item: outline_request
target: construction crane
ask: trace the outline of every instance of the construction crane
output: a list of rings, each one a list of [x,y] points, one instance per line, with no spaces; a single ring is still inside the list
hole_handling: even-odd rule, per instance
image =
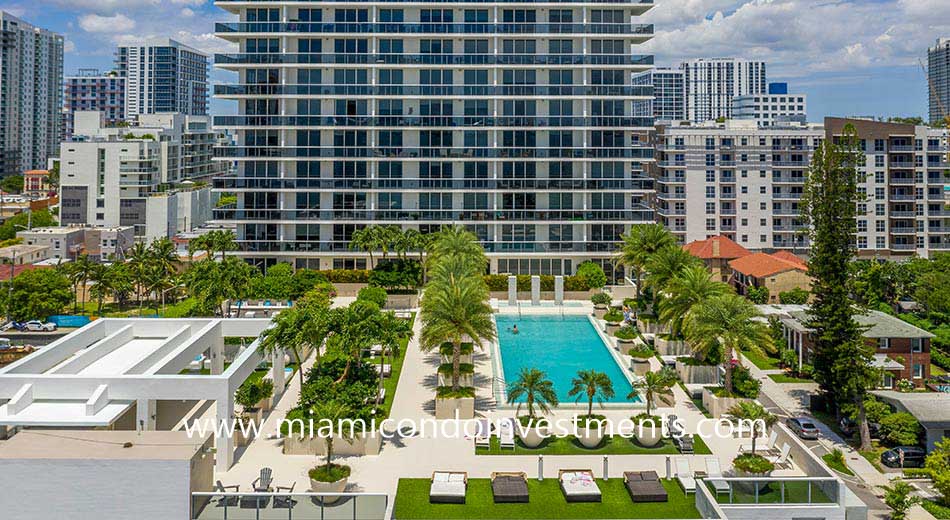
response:
[[[950,133],[950,115],[939,96],[935,86],[928,73],[922,59],[918,59],[921,68],[927,81],[931,95],[935,101],[942,117],[942,128],[946,129]],[[945,158],[945,162],[950,168],[950,136],[948,135],[946,144],[947,148],[947,154]],[[950,203],[950,192],[945,187],[944,194],[945,204]],[[950,170],[946,170],[945,176],[950,176]],[[937,122],[932,123],[937,124]]]

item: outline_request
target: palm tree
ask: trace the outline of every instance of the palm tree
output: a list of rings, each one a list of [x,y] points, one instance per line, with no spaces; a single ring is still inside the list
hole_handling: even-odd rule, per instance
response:
[[[653,303],[656,304],[660,292],[666,291],[668,283],[685,268],[692,266],[701,266],[700,260],[678,246],[669,246],[655,252],[648,260],[646,266],[648,273],[646,277],[646,286],[651,288]]]
[[[661,302],[659,316],[663,322],[669,323],[671,328],[671,337],[676,338],[680,335],[685,320],[694,306],[714,296],[725,294],[731,291],[731,286],[714,279],[705,267],[698,265],[691,265],[684,268],[669,281],[666,286],[667,297]]]
[[[551,406],[556,407],[559,403],[551,380],[547,378],[545,372],[535,368],[522,368],[517,379],[508,386],[507,393],[507,400],[510,405],[518,401],[516,414],[520,413],[521,402],[519,400],[524,397],[528,412],[528,417],[535,418],[534,408],[536,404],[542,414],[549,414]]]
[[[482,274],[488,262],[483,249],[475,235],[461,226],[450,226],[442,229],[432,243],[430,250],[431,255],[437,260],[449,256],[456,255],[467,259],[472,265],[472,270],[477,274]]]
[[[684,329],[685,337],[695,351],[702,356],[721,348],[725,365],[725,390],[729,393],[733,393],[732,378],[734,353],[741,350],[748,350],[764,356],[764,350],[772,350],[772,340],[767,325],[757,320],[762,315],[753,304],[741,296],[727,293],[709,298],[693,307],[685,323]]]
[[[145,272],[150,256],[149,248],[142,242],[136,242],[126,253],[127,263],[129,267],[133,283],[134,283],[138,306],[141,310],[142,304],[142,293],[145,283]]]
[[[314,348],[319,368],[320,349],[329,332],[329,306],[302,303],[276,314],[272,320],[273,325],[264,331],[258,347],[258,353],[265,358],[277,353],[290,352],[299,367],[297,371],[302,389],[304,384],[304,377],[302,367],[302,352],[304,345],[310,345]]]
[[[155,240],[150,244],[149,248],[151,255],[151,261],[165,277],[171,277],[178,272],[178,268],[180,264],[176,246],[168,238],[160,238]]]
[[[378,235],[374,226],[368,226],[356,230],[352,233],[349,244],[349,250],[360,251],[368,253],[370,262],[370,268],[374,268],[374,258],[373,254],[378,248]]]
[[[86,283],[95,273],[98,264],[89,259],[88,255],[84,254],[78,257],[72,268],[72,276],[77,288],[76,298],[79,303],[78,287],[82,287],[83,293],[81,302],[84,304],[87,300],[86,293]],[[86,308],[83,305],[83,314]]]
[[[676,380],[675,374],[670,368],[665,368],[658,372],[648,372],[638,381],[633,386],[632,391],[628,394],[627,399],[633,399],[642,396],[646,404],[646,414],[650,416],[653,409],[653,403],[657,400],[668,406],[672,406],[674,402],[673,396],[671,390]]]
[[[235,233],[230,230],[217,230],[207,233],[208,244],[211,248],[210,257],[213,258],[213,252],[221,252],[221,261],[225,260],[227,251],[234,251],[238,249]]]
[[[676,238],[661,224],[648,224],[644,225],[633,225],[626,235],[621,235],[621,242],[614,256],[614,262],[618,265],[622,265],[628,268],[633,272],[636,284],[636,295],[639,299],[641,292],[641,282],[642,274],[650,257],[659,250],[676,244]]]
[[[578,371],[577,375],[572,381],[572,387],[567,394],[572,397],[576,396],[576,401],[578,401],[586,395],[588,402],[588,411],[587,416],[591,418],[593,403],[595,399],[602,405],[604,400],[609,400],[615,395],[612,382],[607,374],[592,369]]]
[[[472,269],[477,264],[470,258],[457,254],[451,254],[437,261],[422,298],[420,312],[422,327],[420,342],[423,350],[430,351],[441,347],[444,342],[452,343],[452,392],[459,392],[461,350],[463,341],[468,340],[480,348],[483,342],[495,340],[496,333],[488,301],[488,289],[482,277]]]
[[[194,253],[198,251],[204,251],[208,252],[209,257],[213,257],[213,247],[210,241],[207,233],[195,237],[189,240],[188,245],[189,262],[193,262],[194,258]]]
[[[764,435],[765,431],[759,431],[760,426],[764,426],[770,429],[777,421],[777,417],[769,412],[761,405],[752,401],[740,401],[729,410],[729,414],[736,419],[748,421],[752,423],[752,454],[755,455],[756,445],[756,440],[760,433]]]
[[[331,435],[324,437],[326,445],[326,463],[324,467],[325,475],[329,477],[333,468],[332,459],[334,450],[333,446],[334,438],[338,437],[347,441],[351,440],[352,428],[348,428],[343,425],[344,420],[352,418],[354,411],[345,402],[338,400],[331,400],[317,403],[310,410],[314,424],[318,426],[317,431],[325,430],[324,426],[330,426]]]

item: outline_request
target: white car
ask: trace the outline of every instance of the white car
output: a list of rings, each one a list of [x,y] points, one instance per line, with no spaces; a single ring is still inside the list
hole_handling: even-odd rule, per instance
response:
[[[44,323],[38,320],[27,321],[24,325],[26,331],[45,331],[49,332],[57,330],[57,325],[53,323],[49,322]]]

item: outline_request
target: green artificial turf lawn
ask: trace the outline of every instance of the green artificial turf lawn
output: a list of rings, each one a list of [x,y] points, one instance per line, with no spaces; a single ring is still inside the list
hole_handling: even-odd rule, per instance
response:
[[[675,481],[662,481],[670,500],[664,503],[633,503],[623,483],[622,476],[604,481],[597,478],[597,484],[602,494],[602,503],[567,503],[556,478],[547,478],[541,482],[529,477],[528,482],[530,502],[518,504],[494,504],[489,479],[469,479],[466,504],[430,504],[428,498],[430,479],[399,479],[394,508],[394,518],[398,520],[442,519],[637,519],[684,519],[701,518],[692,495],[687,497]]]
[[[836,461],[831,453],[828,453],[822,456],[823,461],[831,468],[834,470],[847,475],[852,476],[855,474],[848,468],[846,464],[842,464],[838,461]]]
[[[583,447],[573,436],[557,438],[553,437],[546,440],[537,448],[528,448],[524,446],[520,439],[516,439],[515,449],[501,449],[499,438],[492,436],[490,448],[476,448],[476,455],[639,455],[643,454],[662,455],[680,454],[670,439],[663,439],[660,444],[652,448],[646,448],[638,444],[636,440],[617,436],[607,437],[597,449],[590,449]],[[701,437],[694,435],[694,450],[696,455],[708,455],[713,454]]]

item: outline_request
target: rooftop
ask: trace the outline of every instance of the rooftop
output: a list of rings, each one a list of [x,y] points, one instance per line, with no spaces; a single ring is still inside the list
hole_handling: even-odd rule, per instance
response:
[[[950,394],[933,392],[921,393],[911,392],[907,393],[885,390],[871,392],[887,401],[897,403],[918,419],[921,424],[928,428],[935,428],[950,429]]]
[[[735,259],[753,254],[750,251],[727,237],[723,236],[716,236],[703,240],[699,240],[691,242],[683,246],[685,250],[695,257],[706,260],[709,259]]]
[[[0,445],[0,460],[19,459],[64,459],[87,460],[190,460],[204,445],[208,438],[195,435],[191,438],[183,431],[143,431],[61,430],[23,430]]]
[[[862,335],[866,338],[934,338],[933,334],[908,323],[898,318],[876,310],[870,310],[860,314],[855,314],[854,318],[863,329]],[[801,332],[809,331],[805,324],[808,320],[808,310],[801,310],[788,313],[790,318],[785,322],[792,328]]]
[[[807,268],[802,262],[796,262],[765,253],[754,253],[749,255],[730,261],[729,266],[736,271],[742,274],[756,278],[760,278],[770,276],[789,271],[795,270],[807,272]]]

